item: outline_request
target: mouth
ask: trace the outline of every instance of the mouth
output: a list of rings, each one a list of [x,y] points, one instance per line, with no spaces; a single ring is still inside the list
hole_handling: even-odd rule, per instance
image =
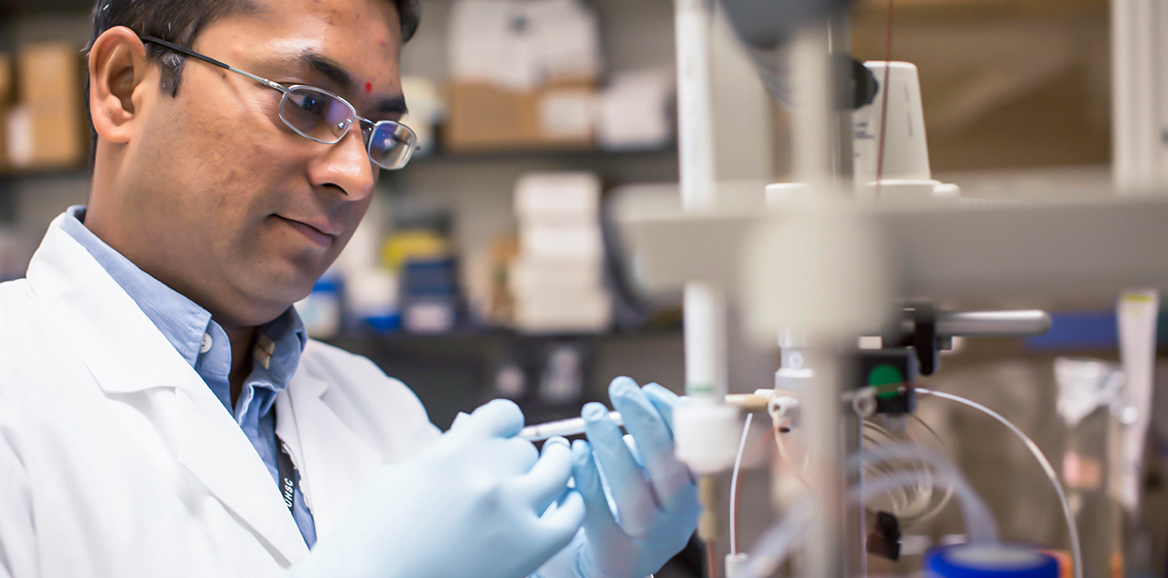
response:
[[[324,223],[317,223],[311,224],[293,219],[289,219],[278,215],[273,215],[290,226],[305,237],[314,244],[326,249],[331,246],[335,239],[337,234],[337,228]]]

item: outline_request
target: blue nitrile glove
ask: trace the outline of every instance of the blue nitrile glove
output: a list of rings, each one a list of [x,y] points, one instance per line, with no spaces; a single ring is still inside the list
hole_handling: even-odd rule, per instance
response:
[[[630,435],[623,438],[619,428],[607,415],[607,409],[600,403],[590,403],[582,410],[589,442],[577,441],[572,446],[573,468],[576,487],[584,499],[587,510],[583,527],[571,544],[540,569],[536,575],[547,578],[644,578],[657,570],[685,546],[696,528],[700,511],[695,484],[687,468],[675,459],[671,429],[672,410],[679,398],[668,390],[653,383],[641,390],[631,378],[619,377],[610,384],[609,392],[613,405],[621,414]],[[615,515],[606,496],[597,462],[607,483]]]
[[[513,402],[495,400],[458,419],[452,428],[410,462],[382,466],[360,492],[333,532],[323,537],[306,559],[292,568],[289,575],[298,578],[415,578],[430,576],[446,578],[514,578],[528,575],[571,541],[584,519],[585,509],[580,494],[567,488],[572,469],[571,450],[564,439],[545,444],[542,457],[531,443],[514,437],[523,426],[523,415]]]

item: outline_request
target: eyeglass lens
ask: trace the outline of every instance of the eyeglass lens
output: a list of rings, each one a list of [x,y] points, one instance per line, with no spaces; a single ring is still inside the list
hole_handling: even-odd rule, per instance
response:
[[[280,116],[290,127],[305,136],[323,143],[330,144],[337,142],[345,135],[355,116],[354,111],[345,103],[323,92],[305,87],[295,87],[286,94],[281,103]]]
[[[345,135],[356,118],[356,113],[349,104],[328,93],[309,87],[297,86],[291,88],[282,99],[280,107],[280,117],[292,129],[304,136],[325,144],[335,144]],[[368,152],[372,161],[379,166],[391,170],[402,168],[408,161],[416,146],[416,135],[406,126],[397,122],[383,121],[373,126],[371,131],[363,131],[368,144]]]
[[[369,154],[375,163],[385,168],[392,170],[403,167],[409,160],[416,147],[416,134],[404,125],[393,122],[381,122],[376,124],[369,138]]]

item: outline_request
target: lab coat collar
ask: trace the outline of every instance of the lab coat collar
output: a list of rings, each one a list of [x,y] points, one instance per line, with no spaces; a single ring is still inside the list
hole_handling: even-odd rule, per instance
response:
[[[168,411],[145,411],[172,450],[177,460],[213,493],[216,498],[251,528],[283,564],[291,564],[308,554],[306,544],[263,463],[238,425],[205,383],[131,299],[86,250],[60,227],[61,216],[51,226],[30,264],[27,277],[46,317],[63,333],[62,343],[71,343],[102,390],[108,394],[129,394],[157,388],[173,388],[175,393]]]
[[[84,248],[61,228],[63,215],[54,220],[30,263],[27,279],[34,292],[63,323],[62,330],[68,331],[80,354],[103,390],[109,393],[130,393],[158,387],[207,387],[198,376],[131,298]],[[179,360],[190,372],[175,371]],[[128,339],[133,341],[133,347],[125,346]],[[197,384],[191,383],[192,375]]]
[[[322,398],[328,387],[327,382],[309,374],[302,366],[289,383],[289,387],[276,398],[277,436],[286,445],[301,475],[301,488],[314,520],[318,538],[326,537],[353,501],[360,489],[383,461],[382,455],[343,422]]]

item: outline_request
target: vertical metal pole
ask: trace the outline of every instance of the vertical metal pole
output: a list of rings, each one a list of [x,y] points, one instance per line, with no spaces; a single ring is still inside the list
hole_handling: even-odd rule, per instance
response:
[[[1168,22],[1168,9],[1159,0],[1111,0],[1111,12],[1113,133],[1112,137],[1113,179],[1120,194],[1150,192],[1168,183],[1168,162],[1164,159],[1168,149],[1168,120],[1161,115],[1168,94],[1163,94],[1164,76],[1168,74],[1168,63],[1158,61],[1167,57],[1159,38],[1164,24]]]
[[[841,391],[840,350],[827,336],[808,335],[815,375],[806,421],[810,452],[817,457],[812,474],[812,484],[818,515],[806,542],[808,575],[815,578],[836,578],[844,575],[842,525],[844,519],[842,503],[844,492],[843,480],[844,444],[840,408]],[[835,194],[840,164],[852,160],[841,158],[837,98],[837,80],[830,53],[832,42],[832,23],[807,24],[795,33],[791,53],[791,65],[797,102],[793,123],[794,172],[797,181],[808,183],[811,194]]]
[[[845,11],[831,16],[828,22],[829,39],[828,49],[833,97],[830,103],[834,108],[834,131],[832,179],[834,187],[841,191],[855,188],[853,164],[855,158],[853,149],[854,127],[851,91],[852,73],[850,69],[851,49],[851,34],[849,18]],[[866,546],[867,523],[864,506],[845,506],[841,542],[845,554],[842,558],[844,562],[843,576],[868,577]],[[840,413],[842,436],[840,470],[839,474],[843,490],[854,485],[858,486],[864,483],[863,468],[854,474],[846,473],[846,460],[863,449],[863,418],[851,412]],[[838,376],[836,390],[841,392],[855,385],[841,380],[850,379],[846,364],[848,352],[844,350],[836,361],[843,372]]]

